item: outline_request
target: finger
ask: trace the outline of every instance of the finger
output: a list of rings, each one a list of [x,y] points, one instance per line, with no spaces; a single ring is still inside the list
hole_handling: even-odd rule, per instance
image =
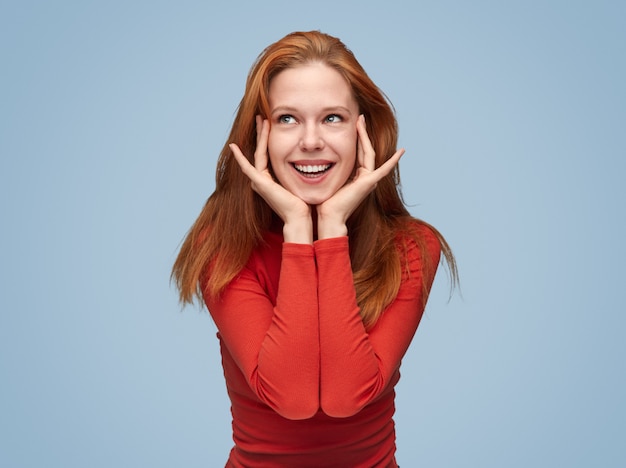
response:
[[[237,145],[234,143],[230,143],[229,147],[234,156],[236,161],[239,165],[243,173],[250,178],[253,172],[256,172],[255,168],[253,167]]]
[[[255,150],[255,166],[257,170],[262,172],[267,169],[268,165],[267,147],[269,134],[269,121],[266,119],[262,119],[262,116],[257,116],[257,146]]]
[[[379,180],[389,174],[398,163],[400,158],[404,155],[405,151],[403,148],[398,150],[374,172],[378,175],[377,180]]]
[[[375,168],[375,151],[367,132],[365,120],[365,115],[360,115],[357,123],[358,143],[358,149],[357,153],[359,165],[369,171],[373,171]]]
[[[260,135],[261,131],[262,118],[260,114],[259,116],[258,113],[255,117],[256,128],[257,144],[258,145]]]
[[[357,159],[358,167],[363,167],[363,156],[364,150],[362,145],[360,141],[361,137],[360,135],[361,133],[361,120],[362,116],[360,115],[359,115],[356,126],[357,134]]]

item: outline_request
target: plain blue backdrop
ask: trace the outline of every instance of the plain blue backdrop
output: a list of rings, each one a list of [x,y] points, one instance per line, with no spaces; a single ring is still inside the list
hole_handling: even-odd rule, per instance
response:
[[[403,365],[397,400],[398,461],[403,467],[626,467],[625,300],[623,290],[625,258],[626,64],[625,3],[620,1],[320,1],[312,2],[106,1],[0,2],[0,465],[4,467],[222,467],[231,445],[229,411],[213,323],[199,307],[181,310],[168,276],[180,242],[213,188],[216,157],[225,140],[250,66],[263,47],[294,30],[320,29],[343,39],[396,107],[401,132],[403,192],[413,214],[437,225],[452,245],[460,266],[462,293],[449,298],[445,270],[440,271],[424,318]]]

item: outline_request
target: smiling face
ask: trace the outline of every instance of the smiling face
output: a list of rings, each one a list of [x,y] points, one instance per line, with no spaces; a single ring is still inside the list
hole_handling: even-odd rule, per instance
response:
[[[311,63],[282,71],[272,79],[269,89],[270,119],[271,125],[268,143],[268,152],[274,175],[283,187],[310,205],[318,205],[328,199],[348,181],[355,168],[357,135],[356,125],[359,109],[348,82],[335,70],[321,63]]]

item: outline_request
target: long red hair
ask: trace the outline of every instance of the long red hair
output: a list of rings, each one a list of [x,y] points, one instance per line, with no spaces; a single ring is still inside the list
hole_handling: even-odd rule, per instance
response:
[[[386,97],[372,81],[351,52],[339,39],[317,31],[291,33],[265,49],[259,56],[249,72],[243,97],[239,105],[228,139],[219,156],[216,173],[216,187],[185,239],[173,267],[172,277],[178,287],[181,303],[190,303],[204,292],[216,297],[242,269],[253,251],[277,217],[263,199],[252,190],[249,179],[242,173],[227,144],[235,142],[252,163],[256,142],[255,116],[260,115],[267,119],[270,113],[268,92],[270,80],[283,70],[312,62],[320,62],[337,70],[350,84],[360,112],[365,115],[368,134],[376,152],[376,168],[396,151],[398,131],[394,110]],[[402,233],[411,236],[420,248],[425,268],[432,270],[426,251],[425,239],[418,233],[422,230],[407,228],[422,223],[436,235],[448,264],[453,288],[457,281],[456,264],[450,248],[441,234],[431,226],[412,217],[403,204],[399,188],[399,173],[397,168],[379,182],[374,190],[351,216],[347,223],[350,240],[350,253],[357,297],[364,323],[368,327],[374,324],[384,309],[396,296],[401,280],[401,253],[397,248],[397,236]],[[424,301],[429,291],[424,290]]]

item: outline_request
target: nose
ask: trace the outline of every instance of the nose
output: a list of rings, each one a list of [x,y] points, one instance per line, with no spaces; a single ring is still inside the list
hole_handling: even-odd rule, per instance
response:
[[[319,150],[323,148],[324,142],[321,130],[317,124],[312,123],[310,124],[303,125],[302,132],[300,140],[300,149],[307,152]]]

